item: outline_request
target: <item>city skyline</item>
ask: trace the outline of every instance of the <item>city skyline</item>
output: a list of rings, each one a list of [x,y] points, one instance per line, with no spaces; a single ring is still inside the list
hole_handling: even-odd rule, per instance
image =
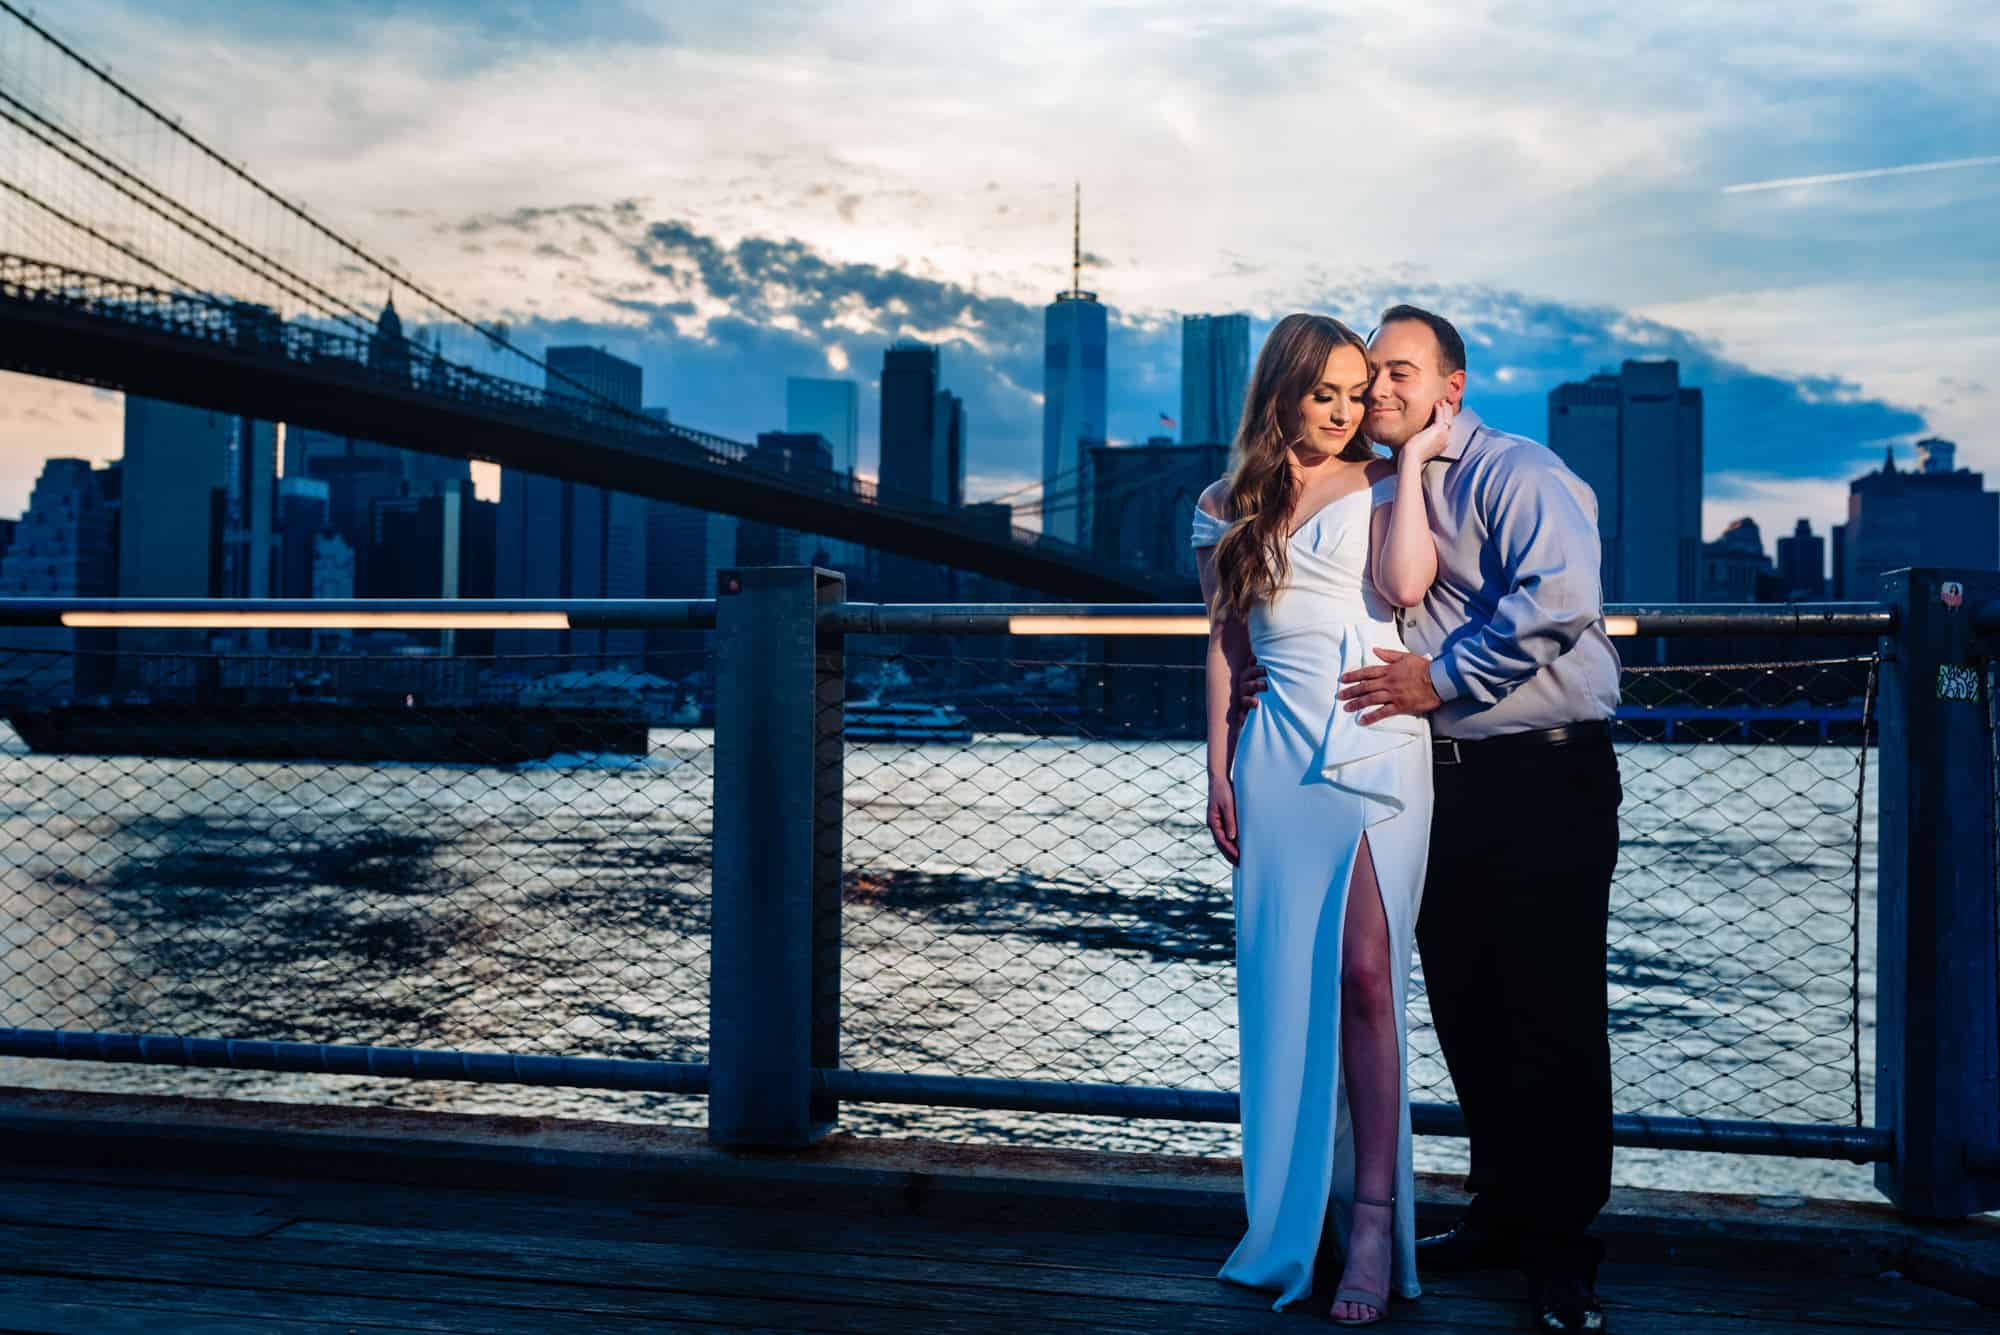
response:
[[[1739,185],[1973,156],[2000,132],[1994,113],[1949,74],[1989,63],[2000,39],[1987,9],[1940,5],[1924,16],[1820,15],[1810,61],[1780,23],[1745,12],[1676,17],[1583,9],[1558,30],[1475,4],[1439,18],[1388,10],[1335,32],[1314,19],[1154,5],[1120,35],[1149,58],[1115,77],[1048,60],[1043,41],[1064,34],[1078,52],[1105,38],[1088,14],[1048,13],[1032,54],[1019,39],[1035,25],[1000,17],[982,79],[1045,79],[1049,97],[999,120],[1019,100],[958,88],[943,19],[924,15],[890,32],[839,6],[773,26],[634,3],[562,21],[435,0],[325,14],[296,5],[78,0],[48,21],[275,184],[513,328],[527,344],[597,343],[641,365],[677,420],[746,440],[779,424],[784,377],[854,375],[862,384],[862,454],[876,437],[871,368],[895,336],[923,336],[943,346],[968,405],[971,496],[1034,482],[1040,405],[1038,307],[1067,276],[1070,181],[1080,175],[1093,201],[1085,279],[1110,308],[1110,437],[1142,441],[1176,402],[1175,324],[1181,311],[1249,310],[1255,339],[1286,309],[1322,309],[1364,326],[1390,301],[1408,297],[1452,315],[1473,344],[1471,401],[1495,424],[1537,435],[1547,389],[1634,358],[1674,357],[1709,396],[1708,534],[1744,511],[1780,533],[1801,513],[1829,523],[1857,466],[1928,433],[1960,439],[1969,465],[1991,467],[1995,277],[1979,249],[2000,198],[2000,170],[1975,168],[1730,192]],[[0,393],[0,512],[18,511],[43,457],[116,455],[116,396],[9,377]],[[1422,183],[1405,208],[1360,207],[1387,186],[1378,164],[1317,176],[1279,168],[1348,120],[1354,133],[1406,132],[1394,179]],[[1281,69],[1331,40],[1353,54],[1354,96],[1304,106]],[[635,115],[691,130],[639,155],[613,129]],[[1437,97],[1401,97],[1445,56],[1466,76]]]

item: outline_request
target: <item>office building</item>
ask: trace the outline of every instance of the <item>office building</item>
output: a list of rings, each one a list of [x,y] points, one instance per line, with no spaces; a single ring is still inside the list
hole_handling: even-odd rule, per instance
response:
[[[476,499],[468,487],[426,495],[378,499],[371,508],[370,561],[361,596],[393,598],[493,598],[497,504]],[[434,646],[444,653],[491,653],[493,632],[487,631],[417,632],[412,642]]]
[[[1249,315],[1245,314],[1187,315],[1182,320],[1181,442],[1189,444],[1233,443],[1248,385],[1250,365]]]
[[[881,380],[881,412],[879,428],[878,483],[885,495],[946,504],[950,493],[949,435],[940,422],[940,357],[937,348],[905,339],[885,350]]]
[[[943,500],[947,505],[962,506],[965,500],[966,466],[965,448],[966,416],[962,398],[949,390],[942,390],[938,393],[934,421],[939,440],[937,453],[943,470]]]
[[[1777,600],[1777,576],[1765,552],[1759,527],[1752,518],[1744,517],[1731,522],[1718,539],[1702,544],[1702,574],[1698,594],[1698,601],[1721,603],[1748,603]]]
[[[350,454],[317,454],[307,460],[304,481],[318,482],[324,489],[327,500],[326,526],[341,535],[355,555],[357,586],[365,591],[376,578],[371,568],[378,558],[373,549],[372,515],[376,502],[405,496],[407,487],[400,460],[380,451],[362,450]]]
[[[745,520],[737,526],[736,565],[810,565],[823,556],[824,539],[798,530],[760,521]],[[817,433],[768,432],[759,434],[750,459],[757,467],[776,473],[821,474],[831,468],[831,446]]]
[[[117,587],[124,597],[268,597],[275,552],[274,514],[277,455],[276,428],[272,423],[130,395],[125,403],[122,489],[129,503],[121,508]],[[168,652],[198,649],[214,643],[258,643],[262,633],[213,636],[187,631],[134,630],[120,633],[119,646],[127,650]]]
[[[825,438],[831,449],[831,466],[837,471],[851,474],[856,470],[858,455],[858,417],[859,387],[853,380],[797,377],[789,377],[786,382],[785,431],[789,433],[813,433]]]
[[[111,597],[117,592],[116,531],[111,491],[117,471],[94,469],[88,459],[52,458],[45,461],[26,510],[0,563],[0,594],[10,597]]]
[[[94,470],[88,460],[70,458],[48,458],[0,564],[0,597],[78,598],[108,597],[117,594],[115,470]],[[109,635],[52,626],[0,628],[0,692],[43,701],[109,685],[109,674],[104,660],[73,657],[70,650],[111,647]]]
[[[717,572],[735,565],[738,518],[664,501],[646,501],[646,556],[645,597],[652,599],[714,598],[717,594]],[[647,656],[700,653],[704,643],[704,633],[654,628],[644,632]],[[677,657],[667,662],[649,662],[648,671],[669,677],[690,671],[695,664]],[[643,408],[644,414],[661,422],[670,420],[665,406]]]
[[[643,394],[643,369],[636,364],[610,354],[603,348],[584,346],[551,346],[546,353],[546,392],[552,396],[586,400],[602,406],[631,413],[640,413]]]
[[[330,484],[323,478],[287,476],[279,481],[277,503],[278,557],[273,579],[273,595],[282,598],[311,598],[314,539],[330,530]]]
[[[1603,595],[1606,601],[1693,601],[1702,582],[1700,528],[1703,457],[1702,391],[1680,386],[1678,363],[1665,361],[1625,361],[1620,371],[1557,387],[1549,395],[1549,445],[1595,492],[1602,549]]]
[[[1955,446],[1949,441],[1930,439],[1918,443],[1918,469],[1904,472],[1896,467],[1893,448],[1887,451],[1883,468],[1851,481],[1846,522],[1833,528],[1835,599],[1870,600],[1881,597],[1881,576],[1902,567],[1955,567],[1993,570],[2000,561],[2000,493],[1985,491],[1982,474],[1955,466]]]
[[[1826,553],[1825,539],[1813,533],[1808,519],[1800,518],[1792,535],[1777,538],[1776,547],[1776,572],[1783,591],[1783,599],[1789,601],[1818,601],[1827,596]]]
[[[1088,499],[1082,465],[1086,443],[1103,441],[1107,435],[1107,313],[1094,294],[1073,286],[1045,308],[1042,532],[1075,543],[1088,527],[1083,509]]]
[[[939,388],[939,351],[921,343],[902,341],[885,351],[882,379],[878,486],[886,504],[904,498],[935,504],[954,504],[963,499],[963,412],[957,396]],[[876,594],[884,600],[902,602],[945,602],[953,596],[952,574],[939,563],[908,556],[879,553],[875,559]],[[744,565],[755,563],[747,558],[763,548],[739,548]]]
[[[647,596],[649,501],[633,495],[510,469],[503,471],[495,540],[495,597],[639,599]],[[546,357],[548,394],[586,400],[599,408],[641,413],[642,369],[595,347],[551,347]],[[496,639],[496,651],[505,654],[576,654],[637,668],[646,648],[643,629],[554,631],[502,631]]]

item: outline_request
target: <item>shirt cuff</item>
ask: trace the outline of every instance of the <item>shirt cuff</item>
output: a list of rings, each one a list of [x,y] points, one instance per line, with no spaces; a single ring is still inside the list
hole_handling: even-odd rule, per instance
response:
[[[1447,660],[1442,656],[1431,661],[1429,671],[1431,683],[1441,702],[1451,702],[1463,693],[1447,668]]]

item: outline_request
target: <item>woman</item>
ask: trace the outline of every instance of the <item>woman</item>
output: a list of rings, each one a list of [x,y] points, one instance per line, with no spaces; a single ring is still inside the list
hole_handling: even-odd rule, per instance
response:
[[[1401,651],[1394,610],[1421,601],[1437,566],[1421,486],[1422,466],[1448,443],[1449,407],[1388,462],[1359,435],[1371,371],[1363,341],[1336,320],[1297,313],[1280,321],[1261,349],[1234,449],[1232,471],[1199,499],[1193,532],[1211,624],[1207,669],[1209,830],[1235,868],[1244,1177],[1249,1227],[1220,1277],[1278,1293],[1278,1309],[1308,1293],[1324,1224],[1330,1220],[1346,1261],[1330,1314],[1340,1324],[1370,1324],[1386,1314],[1390,1292],[1417,1297],[1404,1016],[1411,946],[1427,855],[1431,790],[1427,724],[1407,715],[1366,726],[1336,699],[1341,672],[1380,661],[1375,650]],[[1264,704],[1245,715],[1234,708],[1236,676],[1254,660],[1269,674]]]

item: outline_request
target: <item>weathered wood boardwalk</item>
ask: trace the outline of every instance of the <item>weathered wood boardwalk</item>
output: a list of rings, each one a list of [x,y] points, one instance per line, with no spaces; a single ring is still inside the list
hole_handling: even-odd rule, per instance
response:
[[[1324,1303],[1274,1315],[1263,1298],[1212,1278],[1229,1242],[1227,1168],[1009,1151],[974,1152],[879,1142],[827,1147],[804,1156],[719,1156],[685,1134],[483,1118],[446,1118],[457,1138],[433,1137],[427,1118],[296,1109],[293,1127],[231,1136],[229,1105],[208,1105],[197,1135],[161,1136],[167,1119],[118,1131],[116,1099],[60,1127],[53,1095],[9,1103],[1,1090],[0,1332],[201,1332],[205,1333],[673,1331],[938,1332],[1272,1332],[1323,1329]],[[1614,1330],[1640,1335],[1709,1331],[1754,1335],[1839,1330],[2000,1331],[2000,1312],[1887,1269],[1864,1219],[1751,1226],[1694,1209],[1647,1230],[1628,1210],[1610,1223],[1614,1259],[1601,1278]],[[1513,1277],[1432,1280],[1421,1302],[1396,1305],[1391,1331],[1519,1330],[1527,1323]],[[1982,1222],[1951,1238],[1946,1265],[1979,1267],[2000,1254],[1995,1230]]]

